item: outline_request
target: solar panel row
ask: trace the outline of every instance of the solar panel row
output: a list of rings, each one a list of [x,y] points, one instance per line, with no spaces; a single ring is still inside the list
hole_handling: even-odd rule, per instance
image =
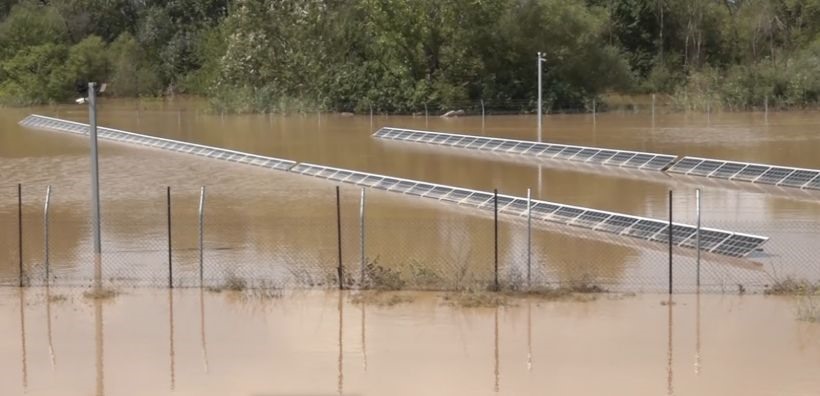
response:
[[[313,176],[335,181],[454,203],[460,205],[492,211],[494,205],[492,193],[366,173],[304,163],[299,163],[290,170],[301,175]],[[567,225],[655,242],[667,243],[669,234],[669,225],[664,221],[536,200],[530,202],[532,219]],[[718,254],[736,257],[743,257],[761,246],[769,238],[706,228],[701,228],[701,246],[703,250]],[[525,217],[527,213],[527,199],[504,195],[498,195],[499,212],[514,216]],[[673,224],[672,235],[674,245],[694,249],[697,230],[693,225]]]
[[[291,171],[297,173],[394,192],[433,199],[487,210],[493,208],[493,194],[484,192],[354,171],[302,163],[298,164],[292,161],[160,138],[108,128],[100,127],[97,135],[103,139],[140,145],[274,169]],[[531,212],[534,219],[647,240],[665,243],[669,237],[668,224],[663,221],[541,201],[532,201]],[[701,232],[702,249],[713,253],[736,257],[742,257],[761,246],[769,238],[704,228]],[[632,153],[567,146],[563,148],[548,145],[548,149],[560,153],[568,152],[567,158],[578,156],[589,159],[597,157],[611,159],[619,157],[618,161],[645,164],[655,159],[652,154]],[[19,123],[23,126],[61,131],[82,135],[88,135],[88,125],[80,123],[31,114]],[[527,216],[527,199],[499,194],[498,201],[500,213],[516,216]],[[678,246],[695,248],[695,227],[675,223],[673,227],[673,243]],[[511,150],[519,148],[525,152],[531,151],[537,144],[519,147],[521,142],[500,142]],[[483,138],[482,148],[491,139]],[[452,138],[444,136],[444,142]],[[538,148],[540,153],[547,150]]]
[[[816,170],[748,163],[718,160],[693,157],[683,157],[666,171],[673,173],[722,179],[789,187],[820,190],[820,171]]]
[[[125,143],[130,143],[211,158],[285,171],[294,165],[294,161],[262,156],[230,150],[155,137],[103,127],[98,127],[98,138]],[[88,135],[89,126],[85,124],[37,115],[30,115],[19,123],[25,127],[63,131],[83,135]]]
[[[501,153],[525,155],[539,158],[577,161],[592,164],[660,171],[672,164],[677,157],[672,155],[626,151],[558,144],[554,144],[498,138],[453,134],[388,127],[384,127],[377,131],[373,136],[384,139],[432,144]]]

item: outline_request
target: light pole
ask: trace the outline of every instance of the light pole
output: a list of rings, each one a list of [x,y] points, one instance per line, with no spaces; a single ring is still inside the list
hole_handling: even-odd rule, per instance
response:
[[[89,132],[91,147],[91,188],[92,200],[91,204],[93,235],[93,240],[95,263],[95,286],[100,288],[101,282],[101,247],[100,224],[100,206],[99,183],[98,155],[97,132],[96,102],[95,83],[91,81],[88,85],[89,121]]]
[[[544,56],[545,54],[541,52],[537,52],[537,69],[538,93],[537,126],[538,142],[542,142],[542,64],[546,60]]]

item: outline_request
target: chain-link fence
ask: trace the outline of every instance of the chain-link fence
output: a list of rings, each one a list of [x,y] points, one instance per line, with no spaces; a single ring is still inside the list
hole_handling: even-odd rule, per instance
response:
[[[793,221],[705,222],[702,226],[771,237],[761,250],[741,259],[703,252],[698,260],[696,250],[675,246],[670,257],[668,245],[567,226],[540,222],[499,214],[496,222],[494,213],[368,189],[362,206],[362,190],[351,186],[341,186],[337,202],[336,187],[326,182],[302,189],[248,193],[220,185],[206,187],[203,211],[199,213],[200,189],[190,188],[168,189],[162,186],[140,189],[138,194],[127,191],[103,191],[102,224],[101,283],[113,287],[204,287],[221,289],[274,288],[360,288],[432,290],[499,289],[519,290],[563,287],[639,292],[666,292],[671,276],[674,292],[704,291],[721,292],[759,292],[787,279],[820,281],[820,247],[816,243],[820,225],[811,221]],[[55,188],[47,202],[43,185],[22,186],[19,207],[17,186],[6,186],[0,206],[0,284],[7,286],[89,286],[95,283],[95,258],[91,239],[92,229],[88,207]],[[707,219],[721,218],[714,215],[719,209],[706,208]]]

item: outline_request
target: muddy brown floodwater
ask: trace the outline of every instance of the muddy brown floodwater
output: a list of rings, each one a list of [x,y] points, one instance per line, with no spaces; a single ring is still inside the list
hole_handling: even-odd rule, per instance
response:
[[[667,297],[652,294],[627,297],[600,294],[593,302],[512,300],[514,305],[495,308],[462,308],[444,304],[440,294],[404,292],[414,301],[391,306],[353,304],[349,295],[333,291],[312,291],[267,298],[194,290],[131,290],[104,302],[86,299],[76,289],[4,288],[0,290],[0,360],[4,395],[256,395],[538,395],[542,394],[587,395],[810,396],[820,390],[820,325],[795,320],[795,299],[781,297],[697,295],[675,296],[675,305],[663,305]]]
[[[662,219],[667,215],[667,191],[673,189],[675,221],[694,223],[694,188],[704,188],[704,226],[771,237],[752,258],[728,263],[704,257],[703,286],[720,291],[761,288],[787,276],[820,280],[820,247],[816,243],[820,213],[820,194],[779,189],[759,189],[747,183],[717,183],[656,173],[620,171],[546,162],[540,164],[409,143],[385,142],[369,137],[374,130],[384,125],[527,139],[535,139],[533,116],[497,116],[448,119],[402,116],[384,116],[298,115],[222,115],[207,113],[204,101],[180,98],[166,101],[101,100],[99,125],[277,157],[433,182],[522,196],[531,187],[533,198]],[[260,271],[263,277],[283,279],[308,267],[331,269],[337,260],[333,183],[299,176],[121,144],[101,144],[103,242],[107,273],[122,279],[160,279],[165,260],[165,185],[171,185],[174,193],[174,262],[179,264],[180,283],[195,279],[196,215],[199,186],[207,185],[206,256],[215,268],[208,276],[220,277]],[[85,106],[63,106],[0,110],[0,277],[11,283],[17,275],[16,183],[24,183],[24,268],[32,275],[43,271],[42,211],[46,185],[54,186],[50,248],[53,272],[64,279],[89,276],[90,232],[88,225],[88,145],[84,139],[59,133],[27,130],[16,124],[29,112],[87,122]],[[653,119],[648,112],[589,115],[549,115],[544,122],[544,141],[708,157],[820,169],[820,116],[819,112],[686,114],[661,114]],[[492,261],[492,221],[484,214],[373,190],[368,201],[366,256],[390,267],[419,262],[452,274],[462,262],[470,265],[477,278],[488,279]],[[597,283],[639,291],[665,288],[666,272],[664,246],[646,247],[620,243],[620,239],[540,227],[533,236],[533,263],[539,278],[551,283],[585,278]],[[503,223],[500,235],[500,265],[506,277],[520,276],[526,250],[526,230],[519,224]],[[353,266],[359,261],[357,190],[343,188],[344,262]],[[684,290],[694,284],[693,258],[683,255],[676,262],[676,286]]]

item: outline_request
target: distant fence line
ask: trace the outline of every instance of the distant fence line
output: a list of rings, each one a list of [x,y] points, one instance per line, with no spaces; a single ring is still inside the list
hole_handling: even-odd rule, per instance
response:
[[[6,213],[0,245],[7,248],[6,269],[0,280],[4,286],[88,286],[98,281],[114,287],[296,288],[302,287],[443,290],[483,289],[496,290],[517,290],[595,285],[607,290],[688,292],[700,287],[707,291],[764,290],[782,279],[794,277],[815,281],[820,280],[820,268],[810,250],[792,249],[791,258],[772,256],[767,264],[756,263],[757,258],[745,259],[702,257],[674,246],[670,237],[667,249],[612,237],[593,235],[568,226],[535,227],[525,218],[499,218],[496,209],[490,217],[476,213],[460,213],[453,219],[408,219],[386,215],[381,211],[369,213],[370,204],[385,199],[388,194],[365,194],[365,189],[328,189],[324,201],[336,203],[317,218],[281,218],[258,226],[234,222],[220,215],[212,220],[206,212],[218,213],[224,208],[205,200],[206,189],[201,189],[197,207],[183,207],[172,202],[172,188],[164,188],[145,212],[104,215],[103,235],[120,233],[117,238],[104,238],[101,279],[94,279],[88,242],[77,234],[88,233],[88,222],[73,217],[68,220],[54,219],[52,197],[60,192],[49,187],[39,211],[25,202],[22,186],[17,185],[16,220]],[[794,233],[812,235],[817,227],[796,225]],[[544,239],[559,241],[544,249]],[[476,224],[463,224],[465,220],[475,219]]]

